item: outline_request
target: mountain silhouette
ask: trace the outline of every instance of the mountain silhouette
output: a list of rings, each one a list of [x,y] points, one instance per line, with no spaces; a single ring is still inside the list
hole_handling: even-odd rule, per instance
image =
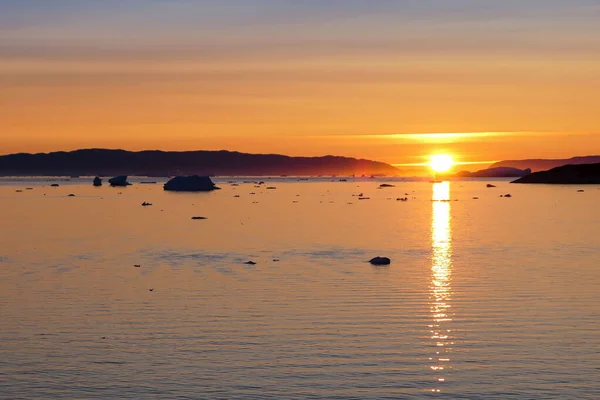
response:
[[[596,155],[592,155],[590,156],[584,156],[574,157],[567,159],[534,159],[512,160],[506,160],[495,163],[490,166],[490,168],[503,167],[509,167],[521,169],[530,169],[534,172],[539,171],[543,171],[566,165],[575,164],[591,164],[600,163],[600,156]]]
[[[552,184],[600,184],[600,163],[594,164],[565,165],[545,171],[536,172],[511,182],[513,183],[529,183]]]
[[[152,150],[135,152],[122,150],[94,149],[84,149],[75,151],[32,154],[23,153],[0,156],[0,176],[35,175],[48,176],[93,175],[105,176],[113,175],[165,176],[198,174],[227,176],[236,175],[292,175],[303,176],[326,175],[397,175],[400,171],[389,164],[369,160],[335,156],[311,157],[295,157],[273,154],[252,154],[228,151],[184,151],[180,152]]]

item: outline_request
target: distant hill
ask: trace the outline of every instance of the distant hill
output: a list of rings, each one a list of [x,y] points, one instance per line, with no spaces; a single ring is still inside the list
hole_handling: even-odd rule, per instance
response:
[[[527,175],[531,173],[531,169],[525,169],[523,170],[515,168],[509,167],[495,167],[481,170],[474,172],[466,171],[462,171],[455,174],[454,173],[454,177],[486,178],[515,177],[521,177]]]
[[[530,169],[534,172],[547,170],[564,165],[575,164],[589,164],[600,163],[600,156],[582,156],[566,159],[536,159],[514,160],[508,160],[497,162],[490,166],[490,168],[501,167],[509,167],[521,169]]]
[[[566,165],[546,171],[536,172],[511,182],[513,183],[529,183],[552,184],[600,184],[600,163],[591,164]]]
[[[191,151],[181,152],[147,151],[133,152],[122,150],[92,149],[84,149],[68,152],[58,152],[34,154],[24,153],[0,156],[0,176],[17,175],[65,176],[76,175],[97,175],[104,176],[121,174],[147,176],[166,176],[195,174],[216,175],[350,175],[397,175],[399,170],[388,164],[368,160],[334,156],[314,157],[293,157],[271,154],[253,154],[225,151]]]

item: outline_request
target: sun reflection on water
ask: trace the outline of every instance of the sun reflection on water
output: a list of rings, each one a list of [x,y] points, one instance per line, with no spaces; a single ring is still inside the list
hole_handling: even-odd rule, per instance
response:
[[[450,302],[452,293],[451,284],[452,260],[451,223],[450,182],[442,182],[433,184],[431,236],[432,246],[432,266],[429,302],[432,322],[428,327],[430,328],[431,339],[435,345],[435,354],[430,357],[431,364],[430,369],[435,371],[437,386],[431,391],[436,392],[441,392],[440,384],[447,381],[447,373],[450,368],[450,356],[452,345],[452,331],[451,327],[452,315]]]

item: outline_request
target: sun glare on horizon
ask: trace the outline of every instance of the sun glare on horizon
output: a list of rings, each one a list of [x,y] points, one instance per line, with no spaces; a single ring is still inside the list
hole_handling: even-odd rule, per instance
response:
[[[453,160],[452,156],[445,154],[434,155],[430,156],[430,160],[429,165],[432,170],[436,172],[446,172],[450,170],[455,164],[454,160]]]

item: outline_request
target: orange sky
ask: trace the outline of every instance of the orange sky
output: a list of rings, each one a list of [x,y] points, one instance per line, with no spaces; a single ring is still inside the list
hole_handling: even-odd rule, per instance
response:
[[[417,163],[432,152],[451,152],[459,161],[482,162],[505,159],[600,154],[600,23],[600,7],[585,1],[512,1],[484,8],[472,1],[458,0],[451,7],[438,0],[425,7],[413,2],[334,0],[328,5],[309,0],[300,8],[296,2],[259,0],[192,3],[146,3],[144,10],[132,6],[141,2],[70,2],[58,0],[50,13],[26,5],[9,7],[0,22],[0,153],[35,152],[94,147],[137,149],[224,149],[304,155],[332,154],[369,158],[396,164]],[[474,133],[476,134],[421,136],[417,133]]]

